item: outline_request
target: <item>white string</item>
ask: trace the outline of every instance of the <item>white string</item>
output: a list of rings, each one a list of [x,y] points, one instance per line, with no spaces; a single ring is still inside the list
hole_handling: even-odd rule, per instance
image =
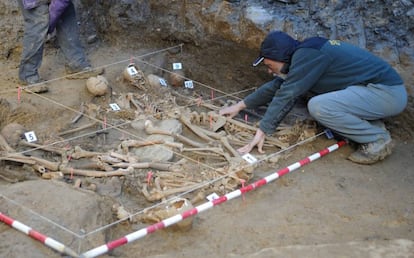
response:
[[[108,124],[107,128],[98,130],[55,142],[28,150],[20,152],[22,154],[36,150],[42,147],[52,146],[57,144],[71,141],[111,129],[115,129],[138,139],[142,139],[141,137],[120,128],[133,122],[129,121],[124,123],[116,125]],[[78,238],[83,238],[89,235],[99,232],[128,219],[128,218],[119,220],[81,235],[76,233],[24,206],[2,195],[7,200],[22,208],[29,210],[33,214],[77,237]],[[178,197],[180,197],[206,186],[210,185],[252,165],[246,165],[239,170],[219,177],[196,184],[193,188],[176,196],[141,210],[129,216],[132,217],[142,213],[146,210],[154,208],[164,204]],[[81,114],[90,119],[96,122],[103,123],[101,120],[84,114],[79,111],[60,103],[43,95],[35,93],[30,91],[30,88],[36,86],[48,83],[67,78],[69,76],[74,76],[72,74],[28,86],[22,88],[36,96],[56,105],[64,108],[78,114]],[[252,88],[230,93],[225,92],[197,81],[192,80],[193,82],[208,89],[224,94],[221,96],[206,100],[202,100],[207,102],[230,96],[235,98],[240,99],[237,95],[256,89],[257,88]],[[182,44],[171,47],[162,49],[134,57],[137,61],[169,73],[174,73],[170,71],[140,59],[141,58],[173,49],[179,47],[182,49],[183,44]],[[324,134],[325,133],[321,133],[297,143],[270,155],[264,157],[257,162],[262,162],[273,156],[282,154],[282,153],[312,140]],[[175,154],[209,169],[216,170],[215,168],[186,156],[180,153],[174,152]],[[131,58],[129,59],[123,60],[97,67],[94,69],[99,69],[108,67],[119,64],[131,62]],[[197,104],[190,104],[183,107],[189,107]],[[181,94],[180,97],[191,98]],[[191,80],[192,79],[186,77],[182,77],[187,80]]]

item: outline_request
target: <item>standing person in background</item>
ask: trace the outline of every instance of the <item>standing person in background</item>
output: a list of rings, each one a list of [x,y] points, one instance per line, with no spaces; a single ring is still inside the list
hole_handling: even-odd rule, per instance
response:
[[[308,109],[311,116],[318,122],[342,136],[359,144],[359,148],[348,157],[351,161],[362,164],[372,164],[390,155],[392,151],[392,143],[390,134],[380,119],[396,115],[404,110],[407,104],[407,93],[401,77],[390,65],[380,58],[365,50],[341,41],[317,37],[307,39],[302,42],[298,41],[281,31],[273,31],[267,35],[261,45],[260,56],[252,65],[256,66],[262,62],[267,66],[269,73],[276,75],[275,79],[263,85],[244,99],[236,104],[222,109],[218,113],[233,117],[246,108],[254,108],[264,105],[269,104],[252,141],[237,150],[242,154],[250,152],[256,145],[261,154],[266,135],[273,134],[281,121],[294,105],[297,98],[308,92],[316,95],[308,101]]]
[[[79,38],[79,31],[74,6],[71,0],[18,0],[24,20],[24,26],[23,49],[19,69],[19,79],[22,84],[26,85],[35,84],[41,82],[38,70],[42,62],[44,46],[47,34],[56,31],[57,40],[61,50],[66,60],[66,72],[73,75],[68,79],[76,79],[87,78],[103,72],[93,70],[87,59]]]

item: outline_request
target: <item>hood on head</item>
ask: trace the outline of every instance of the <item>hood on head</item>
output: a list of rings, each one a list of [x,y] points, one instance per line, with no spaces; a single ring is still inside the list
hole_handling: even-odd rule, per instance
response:
[[[254,61],[253,66],[257,66],[266,58],[276,61],[287,63],[289,64],[291,59],[292,55],[296,49],[300,42],[291,37],[287,34],[281,31],[271,31],[266,37],[263,41],[261,45],[259,57]]]

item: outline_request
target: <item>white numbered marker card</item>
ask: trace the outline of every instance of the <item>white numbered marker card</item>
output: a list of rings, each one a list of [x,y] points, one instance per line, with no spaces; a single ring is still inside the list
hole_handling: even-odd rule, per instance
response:
[[[247,153],[245,154],[241,157],[249,163],[249,164],[253,164],[257,162],[258,161],[254,156],[249,153]]]
[[[119,111],[120,109],[119,105],[116,103],[112,103],[110,104],[109,104],[113,111]]]
[[[160,78],[159,81],[162,86],[166,87],[167,85],[167,83],[164,79]]]
[[[134,66],[129,66],[127,69],[128,72],[131,77],[135,77],[138,73],[138,72]]]
[[[28,142],[30,143],[33,142],[37,141],[37,138],[35,133],[33,132],[35,131],[31,131],[27,132],[24,134],[27,141]]]
[[[207,200],[212,201],[219,198],[219,195],[215,193],[213,193],[209,195],[206,197]]]
[[[184,84],[185,88],[193,89],[194,87],[193,81],[185,81]]]
[[[173,63],[173,70],[181,70],[182,68],[182,63]]]

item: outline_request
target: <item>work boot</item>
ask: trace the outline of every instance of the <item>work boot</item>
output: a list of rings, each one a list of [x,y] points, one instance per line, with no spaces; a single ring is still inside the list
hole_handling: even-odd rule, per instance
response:
[[[102,68],[93,68],[90,66],[88,66],[78,70],[73,70],[69,68],[66,68],[66,73],[69,74],[66,78],[71,80],[72,79],[88,79],[88,78],[103,74],[104,73],[104,69]]]
[[[391,138],[388,133],[386,137],[373,142],[361,144],[360,145],[357,151],[356,151],[349,156],[348,159],[356,163],[363,164],[372,164],[384,159],[392,153],[392,148],[393,146]]]
[[[48,92],[48,87],[44,81],[42,84],[42,81],[39,76],[33,76],[23,80],[21,78],[20,80],[20,84],[26,87],[23,87],[23,89],[27,89],[27,92],[32,93],[39,93],[37,94]]]

